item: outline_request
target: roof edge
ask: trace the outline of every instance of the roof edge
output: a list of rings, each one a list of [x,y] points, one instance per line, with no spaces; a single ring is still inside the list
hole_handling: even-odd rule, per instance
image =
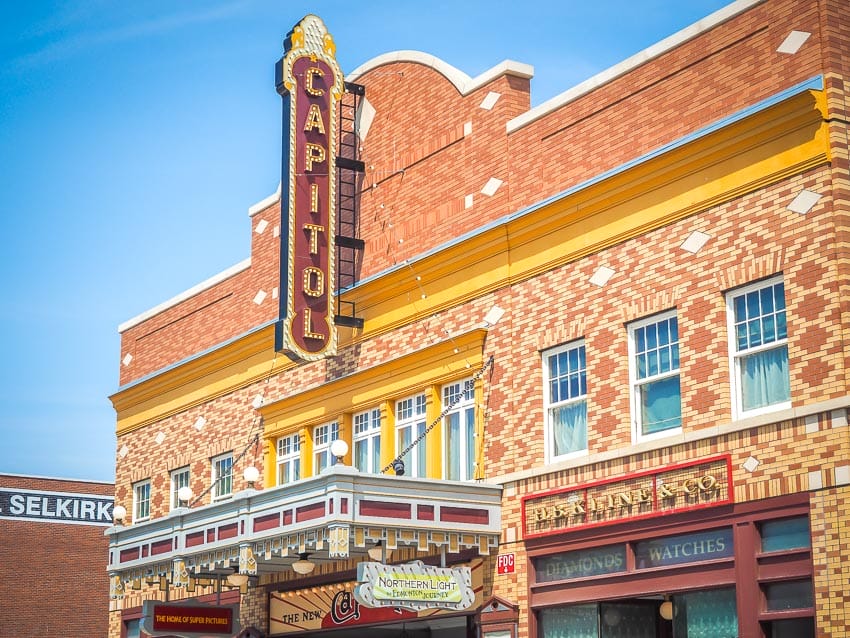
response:
[[[466,95],[497,78],[503,75],[511,75],[528,79],[533,78],[534,71],[533,66],[510,60],[505,60],[473,78],[465,73],[434,55],[414,50],[401,50],[383,54],[371,59],[358,67],[347,76],[347,81],[355,81],[361,76],[381,66],[398,62],[406,62],[418,64],[428,67],[438,72],[451,82],[462,95]]]

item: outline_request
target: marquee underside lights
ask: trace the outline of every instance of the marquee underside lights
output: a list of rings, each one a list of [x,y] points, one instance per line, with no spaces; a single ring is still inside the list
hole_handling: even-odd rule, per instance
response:
[[[277,69],[277,89],[283,99],[284,138],[283,142],[281,208],[283,232],[281,238],[281,288],[280,313],[276,328],[276,349],[296,360],[315,360],[336,354],[337,338],[334,322],[333,293],[335,279],[336,185],[337,109],[344,90],[344,78],[335,58],[335,45],[323,22],[316,16],[308,15],[292,29],[285,43],[285,54]]]

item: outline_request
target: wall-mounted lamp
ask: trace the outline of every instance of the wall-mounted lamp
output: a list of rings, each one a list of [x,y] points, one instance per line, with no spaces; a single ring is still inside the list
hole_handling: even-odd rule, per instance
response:
[[[256,410],[260,409],[263,405],[264,403],[264,398],[262,395],[258,395],[254,397],[254,398],[251,405]]]
[[[177,490],[178,506],[181,507],[187,507],[190,500],[192,499],[193,493],[192,489],[188,486],[182,486]]]
[[[337,439],[330,444],[330,452],[336,459],[335,464],[342,464],[344,458],[348,452],[349,448],[347,443],[343,440]]]
[[[249,466],[244,469],[243,476],[248,485],[250,489],[254,489],[255,482],[260,479],[260,472],[255,466]]]
[[[127,515],[126,507],[119,505],[113,507],[113,519],[117,525],[122,525]]]
[[[373,561],[379,562],[383,560],[384,556],[382,541],[380,539],[374,546],[370,547],[367,551],[369,558]]]
[[[665,595],[664,603],[663,601],[659,608],[659,615],[664,619],[669,621],[673,619],[673,604],[671,600],[670,602],[669,596]]]
[[[304,575],[311,573],[315,568],[315,563],[309,560],[309,553],[301,553],[298,560],[293,563],[292,567],[295,572],[299,574]]]
[[[400,476],[404,475],[405,471],[405,467],[404,462],[400,459],[395,459],[392,463],[392,468],[396,475],[396,476]]]

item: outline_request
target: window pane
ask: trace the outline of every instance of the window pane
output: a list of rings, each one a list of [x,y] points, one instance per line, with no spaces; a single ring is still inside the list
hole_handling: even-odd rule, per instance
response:
[[[657,381],[645,383],[639,389],[642,433],[647,434],[681,427],[681,407],[679,377],[677,375]]]
[[[678,636],[714,638],[738,636],[738,628],[735,592],[734,588],[728,588],[673,595],[673,606],[674,620],[673,635]]]
[[[595,602],[590,604],[576,605],[547,609],[543,609],[539,612],[540,638],[598,638],[599,634],[598,615],[598,610]]]
[[[770,583],[763,585],[768,611],[777,611],[791,609],[809,608],[814,607],[812,581],[784,581],[782,582]]]
[[[808,517],[799,517],[795,518],[766,522],[761,525],[762,551],[769,552],[811,547],[810,527]]]
[[[780,403],[790,400],[790,383],[788,367],[788,354],[787,345],[743,357],[741,361],[741,382],[742,406],[745,411]]]
[[[580,401],[563,406],[552,408],[550,419],[552,424],[553,442],[553,451],[554,457],[587,449],[587,422],[586,401]]]
[[[764,623],[766,638],[815,638],[814,619],[810,617],[804,618],[798,618],[779,620]]]

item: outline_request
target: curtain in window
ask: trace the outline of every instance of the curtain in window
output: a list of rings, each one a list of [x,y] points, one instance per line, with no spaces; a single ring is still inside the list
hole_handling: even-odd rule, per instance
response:
[[[681,405],[679,376],[675,375],[667,378],[641,385],[639,391],[640,398],[642,433],[647,434],[681,427]]]
[[[553,408],[551,421],[553,425],[554,456],[558,456],[587,449],[587,418],[586,401],[579,401],[568,405]]]
[[[597,604],[576,605],[541,610],[539,614],[541,638],[598,638],[599,633]]]
[[[734,589],[730,588],[674,595],[674,635],[678,638],[738,638],[738,627]]]
[[[790,384],[788,368],[788,355],[787,346],[783,346],[744,357],[741,362],[742,406],[744,411],[751,410],[787,401],[790,399]]]

